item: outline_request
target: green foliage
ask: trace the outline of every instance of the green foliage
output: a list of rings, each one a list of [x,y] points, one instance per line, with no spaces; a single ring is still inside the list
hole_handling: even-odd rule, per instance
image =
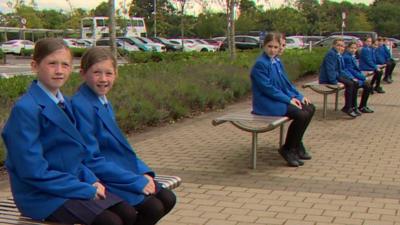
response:
[[[0,49],[0,60],[2,60],[5,56],[4,52]],[[1,65],[1,61],[0,63]]]

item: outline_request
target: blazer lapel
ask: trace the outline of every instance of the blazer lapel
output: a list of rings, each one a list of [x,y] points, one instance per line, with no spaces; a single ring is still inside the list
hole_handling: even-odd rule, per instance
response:
[[[51,121],[58,127],[74,139],[78,140],[79,142],[84,143],[79,133],[74,125],[62,109],[61,109],[48,97],[46,93],[44,93],[36,83],[37,82],[33,82],[28,92],[32,95],[37,102],[43,109],[42,114]],[[67,108],[69,103],[67,103]]]
[[[109,103],[109,109],[108,109],[102,104],[98,98],[98,96],[85,84],[84,83],[81,87],[81,92],[82,90],[83,94],[89,98],[89,101],[93,106],[98,116],[105,125],[112,135],[122,144],[129,149],[131,149],[130,145],[129,144],[126,140],[122,133],[117,125],[116,121],[113,118],[113,113],[111,105]]]

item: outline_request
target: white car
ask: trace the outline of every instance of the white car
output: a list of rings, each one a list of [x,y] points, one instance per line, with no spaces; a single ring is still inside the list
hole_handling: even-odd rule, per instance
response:
[[[27,40],[10,40],[12,41],[8,41],[2,44],[1,49],[4,53],[8,53],[21,54],[23,49],[34,49],[34,42]]]
[[[290,49],[291,48],[305,48],[305,45],[302,38],[295,36],[288,36],[290,37],[286,37],[286,48]]]
[[[216,50],[217,49],[213,46],[208,44],[204,44],[200,41],[198,41],[195,39],[183,39],[184,47],[183,51],[188,52],[192,51],[203,52],[215,52]],[[182,39],[170,39],[171,42],[174,43],[182,45]]]

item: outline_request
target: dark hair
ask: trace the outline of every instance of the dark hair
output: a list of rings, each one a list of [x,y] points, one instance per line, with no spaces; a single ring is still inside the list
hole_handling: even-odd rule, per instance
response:
[[[114,68],[116,71],[117,67],[117,61],[116,59],[110,50],[110,49],[102,47],[93,47],[86,51],[82,57],[80,66],[81,70],[85,73],[90,69],[90,67],[99,62],[106,60],[111,60]]]
[[[370,38],[372,42],[373,38],[371,36],[367,35],[364,39],[364,41],[366,41]]]
[[[336,45],[339,41],[342,42],[344,42],[344,39],[342,38],[335,38],[332,44],[332,45]]]
[[[56,51],[64,48],[65,49],[69,52],[70,52],[72,58],[72,55],[70,51],[70,50],[63,40],[59,38],[47,38],[39,40],[35,44],[35,46],[33,54],[33,60],[37,62],[38,64],[46,57]]]
[[[356,45],[357,47],[357,43],[354,41],[352,41],[348,43],[347,48],[349,48],[353,45]]]
[[[280,44],[281,42],[282,34],[278,32],[268,32],[268,34],[266,35],[264,39],[263,46],[264,46],[271,41],[275,40],[276,41]]]

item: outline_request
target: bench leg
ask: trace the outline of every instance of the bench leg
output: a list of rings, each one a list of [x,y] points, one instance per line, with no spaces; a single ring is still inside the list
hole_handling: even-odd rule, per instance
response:
[[[323,94],[323,119],[327,118],[326,117],[327,109],[327,96],[328,96],[327,94]]]
[[[337,90],[335,94],[335,111],[339,110],[338,109],[339,95],[339,90]]]
[[[252,132],[252,154],[251,165],[252,163],[251,167],[252,169],[256,169],[257,151],[257,134],[256,132]]]
[[[285,129],[286,131],[285,126],[285,124],[281,124],[280,126],[280,130],[279,149],[281,149],[283,145],[285,137]]]

